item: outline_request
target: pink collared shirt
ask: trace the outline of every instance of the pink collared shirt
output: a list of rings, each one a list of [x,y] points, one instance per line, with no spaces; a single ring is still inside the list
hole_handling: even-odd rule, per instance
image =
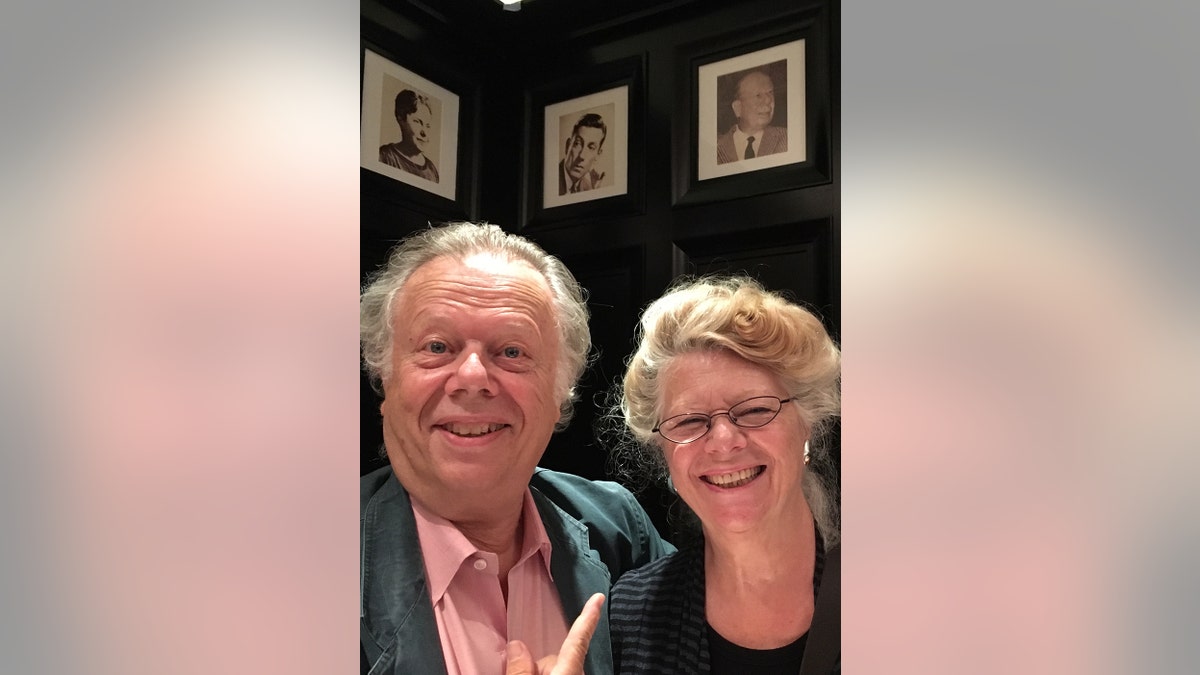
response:
[[[518,561],[508,573],[508,601],[507,606],[500,585],[497,555],[477,548],[449,521],[428,511],[414,500],[412,504],[436,621],[449,675],[502,675],[505,669],[505,650],[508,640],[521,639],[530,648],[535,660],[559,651],[568,629],[559,597],[550,572],[551,545],[530,492],[526,488],[521,517],[525,529]]]

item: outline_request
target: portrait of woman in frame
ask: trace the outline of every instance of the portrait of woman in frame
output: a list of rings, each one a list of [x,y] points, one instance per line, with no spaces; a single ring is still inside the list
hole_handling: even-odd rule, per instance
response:
[[[456,197],[458,142],[459,96],[370,50],[364,53],[361,140],[361,165],[365,168],[453,201]]]

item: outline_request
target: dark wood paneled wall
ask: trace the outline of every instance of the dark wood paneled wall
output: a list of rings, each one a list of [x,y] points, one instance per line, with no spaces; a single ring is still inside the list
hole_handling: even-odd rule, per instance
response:
[[[437,2],[362,0],[363,43],[463,97],[465,125],[459,136],[471,149],[459,167],[466,190],[456,204],[416,197],[393,180],[362,169],[361,260],[363,275],[379,266],[398,239],[430,222],[467,218],[492,222],[531,238],[565,261],[590,293],[593,337],[600,357],[583,379],[582,397],[570,429],[555,436],[541,464],[595,478],[606,477],[607,454],[592,431],[603,394],[622,373],[638,314],[680,274],[725,271],[747,272],[772,288],[785,290],[820,314],[835,337],[840,333],[839,276],[839,64],[838,5],[826,0],[812,2],[676,0],[672,2],[615,1],[598,7],[576,0],[535,0],[519,12],[503,12],[494,0],[445,0]],[[693,88],[689,73],[697,54],[739,41],[742,34],[749,43],[796,33],[808,39],[810,123],[819,126],[816,170],[799,173],[762,171],[763,181],[715,179],[717,187],[699,200],[679,197],[686,186],[688,111]],[[631,101],[631,116],[644,115],[644,138],[628,176],[640,188],[637,203],[615,215],[589,215],[589,209],[571,209],[576,218],[533,224],[522,196],[528,193],[526,153],[531,91],[611,63],[640,59],[644,97]],[[363,380],[361,464],[364,472],[382,465],[379,400]],[[670,495],[652,488],[641,497],[663,532]]]

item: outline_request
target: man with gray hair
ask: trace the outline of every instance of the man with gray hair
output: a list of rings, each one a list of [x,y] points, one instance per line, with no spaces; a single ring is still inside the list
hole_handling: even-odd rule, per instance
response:
[[[551,658],[566,645],[569,620],[582,612],[591,595],[605,593],[621,574],[672,551],[628,491],[612,482],[597,482],[536,467],[555,429],[567,426],[576,386],[589,358],[590,338],[582,289],[563,264],[529,241],[488,224],[456,223],[419,232],[402,243],[361,294],[360,327],[364,365],[384,398],[381,408],[387,466],[361,478],[361,643],[363,673],[503,674],[507,660]],[[587,619],[598,624],[583,665],[592,674],[612,672],[607,616],[591,601]]]

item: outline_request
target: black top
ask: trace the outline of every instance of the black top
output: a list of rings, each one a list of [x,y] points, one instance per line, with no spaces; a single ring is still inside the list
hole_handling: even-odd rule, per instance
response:
[[[709,644],[709,657],[710,671],[713,675],[755,673],[757,675],[794,675],[799,674],[808,633],[806,632],[793,642],[782,647],[771,649],[752,649],[740,646],[725,639],[709,623],[707,627]]]
[[[702,540],[671,555],[625,574],[612,589],[608,605],[614,659],[617,672],[623,675],[662,675],[666,673],[699,673],[720,672],[713,668],[715,632],[708,629],[705,611],[704,550]],[[840,672],[840,549],[836,545],[827,551],[818,539],[814,575],[815,601],[812,622],[799,655],[800,667],[790,672],[802,675],[826,675]],[[759,672],[757,668],[742,667],[726,672]]]

